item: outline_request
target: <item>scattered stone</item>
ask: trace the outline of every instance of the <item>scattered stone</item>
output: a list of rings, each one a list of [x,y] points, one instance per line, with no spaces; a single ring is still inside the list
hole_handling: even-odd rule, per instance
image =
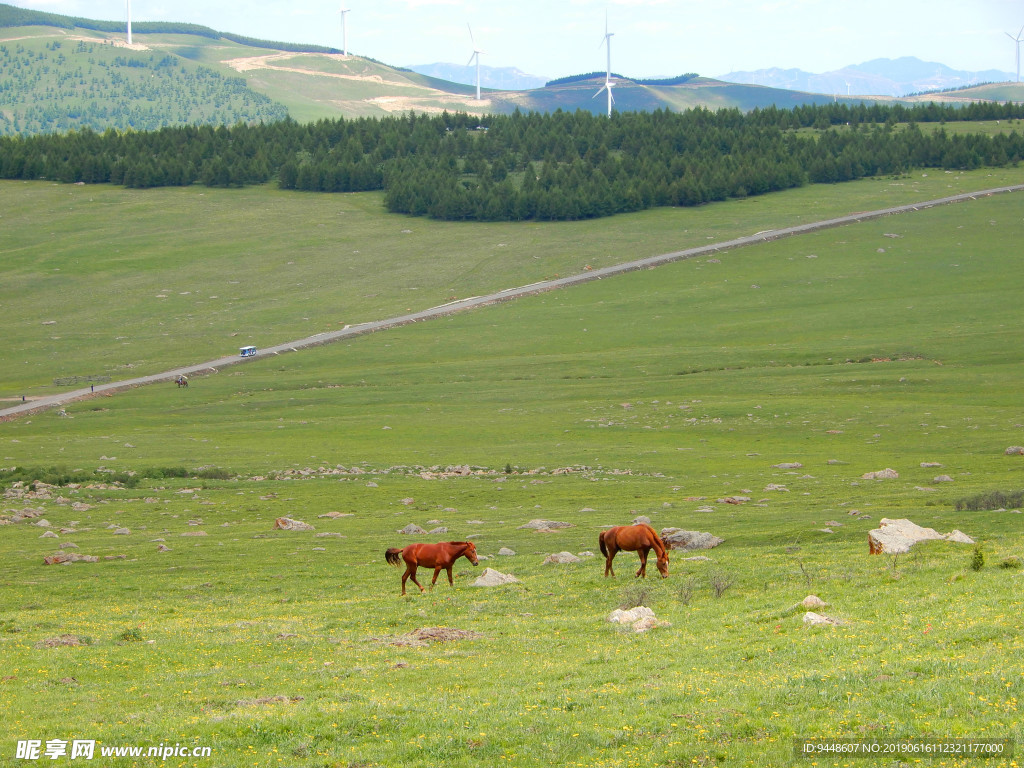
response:
[[[428,535],[437,535],[447,533],[449,529],[446,527],[440,526],[442,527],[437,527],[427,532]]]
[[[538,519],[534,519],[527,523],[518,527],[518,529],[531,529],[539,531],[549,531],[571,527],[575,527],[571,523]]]
[[[410,523],[404,528],[399,530],[398,533],[402,534],[411,535],[418,535],[425,534],[428,532],[416,524]]]
[[[1010,446],[1004,451],[1005,455],[1024,455],[1024,446]]]
[[[887,468],[879,471],[865,473],[862,475],[862,479],[874,479],[878,480],[889,479],[898,479],[899,475],[897,471],[891,468]]]
[[[513,576],[508,574],[504,574],[496,570],[489,568],[485,568],[481,576],[471,583],[470,586],[481,587],[490,587],[516,583],[520,583],[520,580]]]
[[[131,533],[130,529],[122,527],[116,529],[113,533],[113,535],[130,535]]]
[[[880,528],[868,532],[870,554],[904,554],[919,541],[934,540],[946,540],[961,543],[974,544],[974,540],[957,530],[945,535],[939,533],[933,529],[919,526],[907,519],[890,519],[884,518],[879,522]]]
[[[502,556],[512,556],[517,555],[515,551],[507,547],[501,547],[497,553],[497,555]]]
[[[208,535],[206,531],[201,530],[197,531],[191,531],[183,532],[179,535],[182,537],[203,537]]]
[[[953,478],[948,475],[940,475],[933,478],[933,482],[939,483],[940,482],[954,482]]]
[[[642,524],[651,525],[651,519],[647,516],[642,515],[638,516],[632,520],[632,525]]]
[[[765,487],[764,491],[775,491],[788,492],[789,490],[786,486],[782,484],[770,483]]]
[[[545,559],[542,564],[553,564],[574,563],[581,562],[580,558],[567,551],[563,551],[563,552],[552,554]]]
[[[280,517],[275,520],[274,528],[279,530],[296,531],[311,531],[316,529],[313,526],[304,522],[286,517]]]
[[[52,531],[45,531],[39,538],[59,538],[58,534]]]
[[[171,548],[170,548],[163,544],[159,544],[157,550],[159,552],[165,552],[172,551]]]
[[[806,609],[817,609],[827,607],[829,604],[824,601],[816,595],[809,595],[801,601],[800,605]]]
[[[99,557],[70,552],[62,552],[57,553],[44,557],[44,565],[65,564],[69,564],[75,562],[82,562],[95,563],[99,562]]]
[[[923,462],[919,465],[923,468],[941,468],[943,464],[936,462]]]
[[[332,511],[318,516],[318,518],[324,518],[337,519],[343,517],[350,517],[355,516],[354,513],[341,513],[336,511]]]
[[[642,632],[658,627],[672,626],[669,623],[657,620],[653,610],[645,606],[640,606],[627,610],[617,609],[609,615],[608,622],[623,625],[629,625],[634,632]]]
[[[399,502],[406,506],[412,505],[415,501],[413,498],[409,497],[405,498],[404,498]]]
[[[803,468],[802,463],[798,462],[786,462],[774,465],[772,464],[773,468],[782,469],[798,469]]]
[[[840,620],[824,615],[808,611],[803,618],[803,624],[810,626],[838,626],[844,624]]]
[[[638,606],[631,609],[615,609],[609,616],[607,620],[612,623],[625,624],[631,624],[643,618],[655,618],[655,614],[653,610],[645,606]]]
[[[711,549],[723,543],[723,539],[707,532],[689,531],[676,528],[664,528],[660,533],[662,539],[669,545],[670,549],[694,550],[705,549]]]

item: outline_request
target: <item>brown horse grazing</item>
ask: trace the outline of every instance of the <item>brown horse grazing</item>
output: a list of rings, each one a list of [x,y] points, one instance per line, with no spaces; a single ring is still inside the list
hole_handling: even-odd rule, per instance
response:
[[[403,548],[388,548],[385,553],[385,558],[388,563],[398,567],[403,559],[407,567],[402,579],[402,588],[401,595],[405,595],[406,582],[409,577],[424,593],[424,588],[415,577],[418,566],[435,569],[431,585],[432,589],[442,568],[447,571],[449,583],[453,586],[452,568],[455,561],[464,555],[475,567],[479,564],[474,542],[442,542],[438,543],[418,543],[409,545]]]
[[[605,577],[615,575],[612,566],[613,559],[619,550],[637,551],[641,562],[641,567],[636,573],[637,577],[646,577],[647,556],[652,548],[656,552],[658,570],[663,578],[669,577],[668,566],[669,562],[668,547],[652,527],[646,524],[639,524],[628,526],[615,526],[599,534],[599,543],[602,554],[606,556]]]

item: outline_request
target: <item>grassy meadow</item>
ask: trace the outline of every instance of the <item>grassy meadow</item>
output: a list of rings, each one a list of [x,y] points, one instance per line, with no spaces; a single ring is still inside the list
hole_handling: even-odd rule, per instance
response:
[[[1016,193],[841,228],[682,262],[222,370],[185,388],[147,387],[0,424],[0,467],[22,467],[51,482],[59,471],[99,472],[68,487],[9,485],[0,512],[39,515],[4,527],[0,542],[0,716],[7,725],[0,763],[14,765],[18,740],[94,739],[106,746],[210,746],[212,757],[106,758],[114,766],[671,766],[896,765],[899,759],[794,758],[794,739],[1015,739],[1020,752],[1024,646],[1020,626],[1024,529],[1019,509],[957,510],[961,498],[1024,489],[1024,457],[1004,453],[1024,441],[1020,403],[1024,211]],[[156,190],[2,184],[1,390],[10,397],[54,392],[52,377],[75,374],[137,374],[216,357],[246,343],[267,344],[553,276],[781,226],[1020,181],[1023,170],[870,180],[686,210],[660,210],[581,224],[455,225],[384,215],[376,195],[312,196],[268,190]],[[637,517],[726,539],[710,552],[673,552],[670,579],[634,580],[635,555],[619,554],[615,579],[604,579],[601,555],[563,566],[542,563],[553,552],[596,553],[600,529]],[[449,530],[419,540],[473,539],[485,561],[457,563],[455,585],[399,598],[401,571],[384,563],[383,550],[417,539],[396,532],[410,523]],[[979,541],[983,564],[969,545],[930,541],[901,556],[869,556],[866,534],[884,517],[905,518],[945,533],[958,528]],[[638,634],[605,621],[613,608],[646,603],[666,625]],[[807,628],[800,600],[821,596],[837,626]],[[42,560],[68,541],[100,561],[48,566]],[[470,586],[485,566],[515,575],[522,583],[489,589]],[[548,534],[518,528],[535,517],[574,525]],[[314,532],[274,530],[281,515],[312,523]],[[444,627],[454,639],[416,642],[418,629]],[[889,466],[899,478],[873,481],[861,476]],[[942,757],[933,766],[967,765],[977,759]],[[983,763],[1018,766],[1020,756]]]

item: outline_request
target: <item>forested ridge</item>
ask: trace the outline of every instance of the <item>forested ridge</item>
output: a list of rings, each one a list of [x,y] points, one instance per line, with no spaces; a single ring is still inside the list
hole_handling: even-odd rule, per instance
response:
[[[413,113],[385,119],[326,120],[304,125],[291,120],[231,127],[179,126],[150,132],[76,131],[59,135],[0,137],[0,178],[119,184],[131,187],[182,185],[236,186],[274,181],[283,189],[326,192],[382,190],[389,211],[453,220],[560,220],[598,217],[657,206],[684,206],[765,193],[810,183],[833,183],[874,175],[901,174],[913,168],[967,169],[1016,163],[1024,156],[1024,137],[1017,131],[992,135],[921,129],[919,123],[961,120],[1017,120],[1024,117],[1024,105],[981,103],[959,108],[930,105],[915,107],[835,104],[786,110],[770,108],[743,114],[737,110],[672,112],[616,113],[609,119],[581,111],[478,117],[456,112],[427,117]]]
[[[288,115],[285,107],[250,89],[242,77],[232,77],[178,56],[150,51],[135,51],[101,43],[53,40],[34,48],[15,42],[0,44],[0,135],[64,132],[88,127],[100,131],[108,127],[145,131],[176,124],[225,124],[282,120]]]

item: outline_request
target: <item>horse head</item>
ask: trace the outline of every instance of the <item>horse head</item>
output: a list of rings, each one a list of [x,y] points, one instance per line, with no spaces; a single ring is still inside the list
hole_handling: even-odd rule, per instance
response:
[[[656,562],[657,568],[662,578],[667,578],[669,575],[669,550],[666,546],[663,556],[658,556]]]
[[[479,562],[476,550],[475,544],[472,542],[468,542],[464,555],[474,566],[478,566]]]

